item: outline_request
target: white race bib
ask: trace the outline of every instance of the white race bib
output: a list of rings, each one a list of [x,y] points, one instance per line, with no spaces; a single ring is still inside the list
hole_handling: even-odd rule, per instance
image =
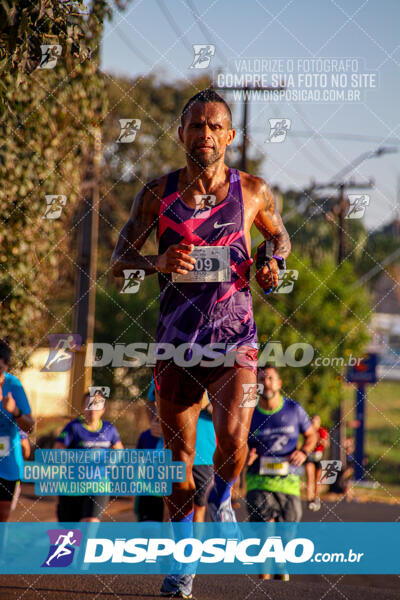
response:
[[[262,456],[260,459],[259,475],[285,476],[289,474],[289,462],[284,460],[283,458],[271,457]]]
[[[180,283],[189,282],[224,282],[231,281],[230,250],[230,246],[196,246],[190,256],[196,258],[196,263],[193,270],[184,275],[177,273],[172,273],[172,281]]]
[[[4,457],[9,455],[10,451],[10,437],[8,436],[0,436],[0,457]]]

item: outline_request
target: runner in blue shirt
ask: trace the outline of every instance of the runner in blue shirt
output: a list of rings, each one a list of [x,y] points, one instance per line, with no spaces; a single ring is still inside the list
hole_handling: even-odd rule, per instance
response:
[[[19,428],[30,433],[34,424],[29,403],[23,387],[18,378],[7,372],[11,355],[10,347],[4,341],[0,341],[0,521],[8,521],[11,505],[18,481],[23,478],[23,460]]]
[[[91,398],[88,392],[83,398],[83,414],[67,424],[57,439],[54,446],[55,449],[90,449],[94,448],[119,449],[123,448],[117,429],[111,422],[101,420],[105,410],[104,401],[101,408],[89,408]],[[109,496],[92,496],[60,496],[57,511],[58,521],[63,522],[76,522],[80,521],[91,522],[98,522],[109,501]]]
[[[137,520],[141,522],[145,521],[162,522],[164,517],[164,501],[162,495],[140,495],[136,497],[134,504],[134,510],[137,516]],[[162,450],[164,447],[164,441],[162,435],[159,419],[152,409],[151,414],[152,414],[150,427],[142,432],[139,437],[136,448],[138,449]],[[151,394],[149,393],[149,400],[151,401]]]

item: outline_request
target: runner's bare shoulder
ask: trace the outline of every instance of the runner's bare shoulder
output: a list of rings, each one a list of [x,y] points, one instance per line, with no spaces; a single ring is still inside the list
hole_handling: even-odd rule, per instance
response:
[[[135,204],[137,200],[146,207],[151,212],[155,212],[157,215],[159,209],[165,188],[166,182],[168,175],[163,175],[144,184],[137,196],[135,200]]]
[[[265,202],[265,198],[270,192],[269,188],[266,182],[263,178],[247,173],[243,171],[239,171],[241,179],[242,190],[244,199],[246,204],[257,204],[261,202]]]

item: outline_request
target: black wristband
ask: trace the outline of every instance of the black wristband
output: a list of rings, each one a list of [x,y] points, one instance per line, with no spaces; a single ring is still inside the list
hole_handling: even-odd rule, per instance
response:
[[[16,419],[18,419],[22,416],[22,412],[20,408],[18,407],[17,407],[19,411],[19,414],[18,415],[14,415],[15,420]]]
[[[303,449],[298,450],[300,451],[304,454],[307,459],[309,455],[304,449]]]

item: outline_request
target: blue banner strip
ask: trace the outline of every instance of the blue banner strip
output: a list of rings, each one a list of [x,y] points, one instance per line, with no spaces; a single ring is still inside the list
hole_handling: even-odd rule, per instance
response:
[[[292,573],[297,574],[400,574],[400,562],[398,556],[398,540],[400,536],[400,523],[207,523],[199,524],[177,523],[0,523],[0,574],[151,574],[181,573],[224,574]]]

